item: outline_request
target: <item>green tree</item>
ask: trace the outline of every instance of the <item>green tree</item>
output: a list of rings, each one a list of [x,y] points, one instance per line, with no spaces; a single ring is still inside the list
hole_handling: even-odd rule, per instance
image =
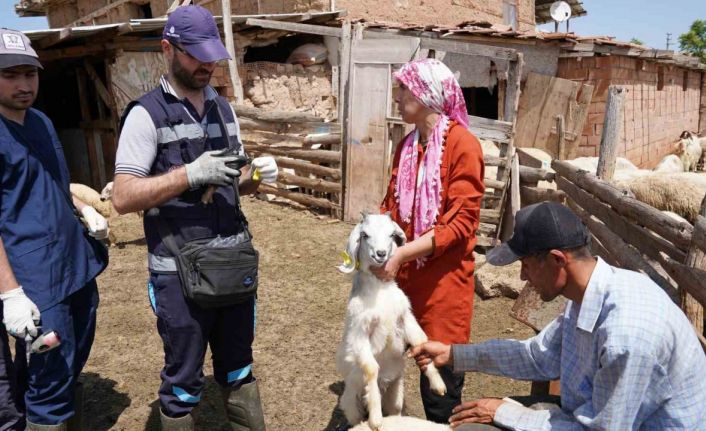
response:
[[[679,36],[680,48],[681,50],[700,58],[702,62],[706,63],[706,20],[696,20],[691,26],[690,31]]]
[[[633,37],[630,41],[631,44],[640,45],[644,45],[644,42],[642,40]]]

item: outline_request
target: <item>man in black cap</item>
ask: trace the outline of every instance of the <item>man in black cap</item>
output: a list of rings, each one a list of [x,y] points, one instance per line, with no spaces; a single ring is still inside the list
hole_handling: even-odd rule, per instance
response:
[[[95,333],[98,293],[95,279],[107,265],[107,249],[95,239],[107,237],[107,221],[91,207],[70,196],[68,170],[61,145],[51,121],[39,110],[32,108],[39,88],[38,70],[42,67],[27,37],[19,31],[0,28],[0,292],[3,326],[0,330],[0,430],[25,430],[21,413],[22,397],[26,406],[26,430],[78,431],[81,427],[81,390],[77,379],[88,358]],[[9,353],[7,333],[30,344],[44,330],[55,330],[63,340],[58,347],[43,353],[31,354],[28,361],[24,357],[24,343],[16,350],[17,356],[14,365]],[[15,364],[27,370],[20,383]],[[79,211],[88,228],[84,228],[75,210]],[[17,386],[27,386],[24,394],[19,393]]]
[[[433,341],[417,347],[410,352],[423,370],[432,360],[437,366],[451,364],[455,371],[476,371],[524,380],[546,381],[561,378],[561,399],[554,399],[555,404],[525,407],[538,401],[529,396],[518,400],[488,398],[464,403],[456,407],[450,420],[452,427],[462,431],[499,429],[548,430],[608,429],[613,430],[647,429],[662,430],[702,429],[706,420],[706,358],[692,327],[682,312],[660,288],[645,275],[613,267],[590,254],[588,229],[573,212],[561,204],[544,202],[523,208],[517,214],[513,236],[508,242],[490,251],[487,256],[487,263],[502,266],[521,260],[521,278],[530,282],[539,292],[543,301],[550,301],[560,295],[569,299],[565,311],[536,336],[527,340],[493,340],[473,345],[446,345]]]
[[[232,165],[237,155],[245,156],[236,115],[231,105],[208,84],[218,61],[229,58],[212,14],[201,6],[182,6],[170,14],[163,31],[162,48],[169,72],[161,78],[159,86],[128,105],[123,116],[116,159],[113,204],[120,213],[146,209],[144,221],[150,275],[147,290],[157,321],[157,329],[164,343],[165,361],[159,393],[162,429],[166,431],[186,431],[194,428],[191,412],[200,401],[204,385],[203,365],[207,347],[211,348],[215,381],[221,386],[228,420],[234,431],[264,431],[265,425],[258,387],[253,372],[252,344],[255,336],[256,298],[254,294],[237,303],[230,303],[222,294],[218,304],[205,304],[183,294],[187,280],[180,276],[177,258],[184,244],[206,238],[239,236],[247,233],[247,222],[239,204],[239,195],[254,192],[261,182],[274,182],[277,177],[277,165],[272,157],[258,157],[239,170]],[[252,287],[258,276],[254,273],[245,277],[233,277],[229,287]],[[195,275],[201,271],[224,274],[223,264],[208,267],[197,264],[190,269]],[[211,199],[204,199],[204,194],[213,192]],[[238,260],[237,265],[249,264]]]

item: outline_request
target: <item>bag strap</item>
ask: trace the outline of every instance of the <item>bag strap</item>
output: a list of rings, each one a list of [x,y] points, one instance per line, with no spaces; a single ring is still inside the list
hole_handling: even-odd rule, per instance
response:
[[[233,184],[233,187],[235,195],[235,203],[237,211],[237,216],[239,216],[243,223],[245,230],[249,230],[249,226],[241,207],[239,189],[239,185],[240,177],[236,177]],[[227,148],[231,148],[230,143],[229,136],[226,124],[218,102],[214,100],[217,115],[218,123],[223,138],[227,144]]]
[[[155,221],[157,225],[158,232],[164,244],[169,252],[175,257],[181,256],[180,250],[174,238],[173,233],[171,229],[168,225],[165,219],[159,216],[159,209],[155,207],[151,209],[145,214],[150,216],[155,217]]]

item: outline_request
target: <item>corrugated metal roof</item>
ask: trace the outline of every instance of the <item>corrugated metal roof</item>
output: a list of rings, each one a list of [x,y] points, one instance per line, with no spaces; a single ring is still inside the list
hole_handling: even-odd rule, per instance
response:
[[[557,0],[535,0],[535,16],[536,24],[542,24],[550,22],[554,22],[550,14],[550,6]],[[588,13],[584,8],[581,0],[563,0],[570,5],[572,12],[572,18],[586,15]]]

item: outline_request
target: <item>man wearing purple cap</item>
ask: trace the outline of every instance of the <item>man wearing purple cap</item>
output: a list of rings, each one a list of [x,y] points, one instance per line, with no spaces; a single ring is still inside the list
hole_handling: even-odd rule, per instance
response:
[[[432,341],[411,350],[421,368],[433,361],[437,365],[451,365],[456,372],[475,371],[524,380],[547,381],[561,378],[561,397],[518,397],[512,400],[489,398],[463,403],[456,407],[449,421],[457,431],[508,430],[538,431],[549,430],[704,430],[706,421],[706,358],[693,328],[683,313],[663,290],[645,275],[611,266],[601,259],[592,257],[589,247],[590,233],[579,217],[567,207],[557,203],[545,202],[522,208],[516,215],[513,236],[508,242],[491,250],[487,255],[487,263],[502,267],[520,259],[522,264],[520,277],[535,286],[543,301],[551,301],[561,294],[569,300],[563,313],[550,323],[535,337],[525,340],[493,340],[471,345],[446,345]]]
[[[259,157],[239,170],[232,164],[245,154],[240,138],[238,122],[233,108],[208,85],[217,61],[229,58],[212,15],[200,6],[179,7],[169,16],[163,32],[162,49],[170,72],[161,78],[159,87],[130,103],[123,115],[116,159],[113,204],[120,213],[145,210],[144,225],[148,248],[149,283],[148,294],[157,319],[157,327],[164,344],[165,360],[159,392],[162,430],[193,430],[192,409],[199,403],[204,385],[203,364],[207,345],[211,346],[215,379],[222,388],[228,419],[233,430],[264,430],[265,426],[257,384],[252,372],[252,344],[254,337],[256,299],[254,295],[238,303],[228,303],[209,308],[192,297],[185,297],[182,283],[186,283],[180,251],[185,243],[221,236],[225,237],[247,233],[247,222],[239,204],[239,194],[255,192],[261,181],[272,182],[277,179],[277,167],[272,157]],[[232,283],[253,286],[257,274]],[[211,199],[202,198],[215,189]],[[195,266],[191,274],[201,271]]]
[[[107,222],[92,208],[70,196],[68,170],[61,146],[51,121],[41,112],[31,107],[37,97],[39,60],[27,37],[18,31],[0,29],[0,296],[4,326],[0,327],[0,430],[25,430],[24,419],[18,410],[23,395],[26,411],[26,429],[30,431],[47,430],[81,430],[81,397],[77,379],[88,358],[95,330],[98,295],[95,279],[107,264],[107,249],[95,239],[107,237]],[[63,340],[57,348],[46,352],[31,354],[28,362],[23,356],[25,347],[18,347],[14,365],[9,354],[7,333],[29,343],[43,331],[55,330]],[[27,367],[22,383],[18,382],[15,366]],[[88,226],[88,231],[78,218],[78,210]],[[17,393],[17,386],[27,387],[24,394]]]

